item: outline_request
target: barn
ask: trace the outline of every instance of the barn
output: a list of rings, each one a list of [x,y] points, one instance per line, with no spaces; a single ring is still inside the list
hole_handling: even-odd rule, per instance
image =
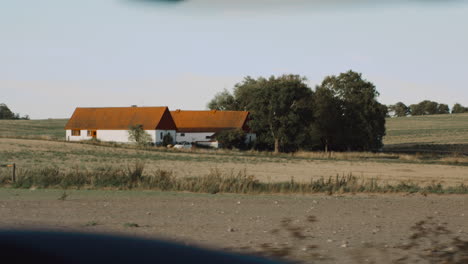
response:
[[[214,110],[202,111],[180,110],[170,111],[177,129],[176,138],[176,142],[187,142],[210,146],[213,147],[218,147],[218,143],[214,137],[216,133],[226,130],[237,129],[241,129],[247,133],[246,144],[255,141],[256,135],[250,132],[250,130],[247,125],[247,122],[249,118],[249,112],[245,111],[222,111]]]
[[[109,107],[87,108],[77,107],[65,127],[67,141],[76,141],[92,139],[94,138],[103,141],[124,142],[128,142],[128,131],[130,126],[141,125],[144,130],[151,136],[153,143],[157,145],[163,142],[163,138],[166,134],[170,134],[174,140],[176,137],[176,127],[168,107]]]

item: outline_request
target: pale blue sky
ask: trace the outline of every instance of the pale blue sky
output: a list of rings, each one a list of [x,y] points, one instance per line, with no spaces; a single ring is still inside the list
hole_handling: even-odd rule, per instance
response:
[[[129,106],[133,104],[151,106],[166,105],[173,109],[203,109],[215,93],[225,88],[230,89],[245,76],[265,76],[292,73],[306,76],[312,88],[326,76],[353,69],[375,84],[381,95],[379,100],[386,104],[402,101],[409,104],[428,99],[452,105],[457,102],[468,106],[468,1],[338,0],[331,1],[271,0],[259,0],[252,5],[253,0],[192,0],[171,4],[152,4],[142,0],[40,0],[0,1],[0,103],[4,102],[15,112],[29,115],[33,118],[69,117],[76,106]]]

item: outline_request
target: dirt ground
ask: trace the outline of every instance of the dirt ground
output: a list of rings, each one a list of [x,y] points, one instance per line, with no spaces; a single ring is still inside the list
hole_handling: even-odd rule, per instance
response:
[[[431,216],[438,223],[447,223],[447,227],[454,235],[468,240],[468,195],[374,195],[370,194],[338,196],[318,195],[282,196],[250,195],[174,193],[147,191],[76,191],[68,190],[65,200],[59,200],[64,191],[59,190],[34,190],[0,189],[0,228],[34,228],[89,232],[114,233],[154,238],[170,239],[187,244],[219,249],[226,249],[241,252],[256,252],[265,250],[265,242],[273,248],[279,248],[284,244],[292,248],[287,258],[311,263],[388,263],[406,254],[399,247],[409,243],[408,239],[413,232],[409,229],[417,222]],[[302,240],[285,229],[296,226],[303,236]],[[317,221],[313,221],[312,215]]]
[[[211,153],[187,153],[146,151],[50,141],[0,138],[0,162],[16,162],[18,169],[24,169],[48,166],[55,166],[66,169],[77,167],[91,169],[101,166],[124,166],[131,165],[137,160],[142,160],[145,164],[147,174],[158,168],[171,171],[178,177],[185,177],[207,175],[212,169],[218,169],[227,174],[234,173],[244,170],[249,174],[264,182],[275,182],[288,181],[292,178],[297,181],[309,181],[313,179],[333,177],[351,174],[364,180],[369,179],[377,179],[383,183],[397,184],[403,181],[410,181],[417,184],[441,183],[445,186],[452,186],[462,184],[468,184],[468,167],[451,165],[421,163],[417,161],[413,163],[385,159],[368,161],[360,160],[291,159],[274,157],[238,155],[218,155]]]

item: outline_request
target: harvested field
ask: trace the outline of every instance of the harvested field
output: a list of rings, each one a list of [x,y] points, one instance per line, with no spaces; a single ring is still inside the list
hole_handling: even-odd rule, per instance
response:
[[[385,151],[427,152],[440,152],[444,153],[455,152],[468,154],[468,114],[456,114],[434,115],[391,118],[386,119],[386,129],[387,135],[384,137]]]
[[[468,237],[468,207],[466,196],[450,195],[357,195],[337,196],[315,195],[300,196],[292,195],[287,196],[204,194],[128,191],[68,191],[64,200],[62,190],[34,190],[0,189],[0,228],[33,228],[88,232],[115,233],[153,238],[165,238],[192,245],[243,252],[267,253],[279,249],[290,248],[285,257],[290,260],[298,260],[308,263],[391,263],[402,256],[425,252],[414,249],[401,249],[412,241],[409,237],[416,231],[410,229],[419,221],[432,217],[435,224],[449,223],[444,227],[454,233],[439,236],[440,244],[456,236],[466,241]],[[293,235],[288,229],[299,231],[303,239]]]
[[[448,187],[461,184],[468,184],[468,166],[458,166],[466,164],[466,157],[454,157],[446,163],[442,160],[433,161],[406,155],[394,156],[372,155],[368,157],[361,154],[354,156],[327,159],[316,156],[306,157],[285,155],[281,156],[261,155],[246,155],[242,153],[226,152],[200,152],[152,151],[62,142],[19,139],[11,139],[1,138],[0,143],[0,161],[5,162],[15,162],[20,170],[25,169],[55,166],[64,170],[76,168],[91,170],[108,167],[124,167],[132,165],[137,160],[145,163],[145,170],[148,172],[160,169],[173,172],[176,177],[195,177],[208,174],[212,169],[217,169],[224,173],[236,173],[243,170],[263,182],[281,182],[293,179],[299,182],[305,182],[321,178],[352,175],[361,179],[377,179],[382,182],[392,184],[404,181],[424,185],[435,183],[441,183]]]

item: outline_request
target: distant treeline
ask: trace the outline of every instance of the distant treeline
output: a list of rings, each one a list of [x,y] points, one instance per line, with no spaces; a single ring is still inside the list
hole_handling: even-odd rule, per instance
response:
[[[0,119],[15,120],[23,119],[24,120],[28,120],[30,119],[28,115],[26,115],[22,117],[20,117],[19,113],[14,113],[10,110],[6,104],[2,103],[0,105]]]
[[[357,151],[368,150],[379,150],[383,145],[382,140],[385,133],[385,118],[387,114],[387,107],[377,101],[378,93],[374,84],[362,78],[361,74],[353,71],[349,71],[336,76],[327,76],[320,85],[313,89],[308,86],[305,78],[298,75],[285,75],[277,77],[273,76],[266,78],[261,77],[256,79],[247,76],[242,82],[236,84],[232,93],[226,90],[215,95],[213,99],[207,105],[209,109],[226,110],[242,110],[251,112],[251,119],[248,123],[249,128],[258,135],[253,148],[261,150],[273,150],[277,152],[289,152],[301,149],[308,150],[336,150],[340,151],[351,150]],[[231,131],[229,135],[223,134],[217,139],[225,146],[242,148],[242,131]]]
[[[388,113],[394,116],[400,117],[412,115],[413,116],[424,115],[445,114],[449,114],[450,110],[448,105],[435,102],[433,101],[425,100],[417,104],[413,104],[408,106],[401,102],[399,102],[393,105],[388,105]],[[465,107],[458,103],[456,103],[452,108],[451,114],[460,113],[468,113],[468,107]]]

